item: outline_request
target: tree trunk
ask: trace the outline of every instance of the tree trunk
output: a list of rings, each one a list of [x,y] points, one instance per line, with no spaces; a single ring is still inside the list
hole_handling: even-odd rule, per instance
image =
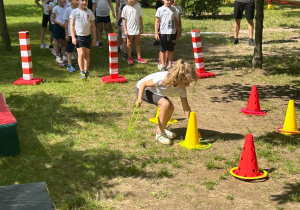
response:
[[[9,51],[11,51],[11,45],[9,33],[7,27],[6,18],[5,13],[3,0],[0,0],[0,31],[1,33],[3,46],[4,50]]]
[[[263,61],[262,52],[262,44],[263,28],[264,10],[264,0],[255,0],[256,9],[255,24],[255,38],[254,53],[252,63],[252,67],[253,69],[258,68],[262,68]]]

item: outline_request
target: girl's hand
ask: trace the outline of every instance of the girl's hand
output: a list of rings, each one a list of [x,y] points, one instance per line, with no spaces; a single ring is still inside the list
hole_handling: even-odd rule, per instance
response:
[[[159,35],[157,34],[155,34],[155,39],[158,40],[159,40]]]
[[[72,38],[72,43],[75,45],[77,45],[77,40],[74,36],[74,38]]]
[[[141,105],[142,101],[141,100],[137,100],[136,104],[139,108]]]
[[[140,32],[140,34],[143,34],[143,29],[141,27]]]

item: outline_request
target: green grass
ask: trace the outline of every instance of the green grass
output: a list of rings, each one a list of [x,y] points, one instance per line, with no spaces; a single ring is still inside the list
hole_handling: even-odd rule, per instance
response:
[[[204,116],[211,114],[212,119],[218,117],[215,113],[204,113],[208,109],[214,110],[214,105],[222,104],[225,113],[226,106],[239,106],[239,101],[247,101],[252,83],[266,85],[261,96],[261,106],[271,110],[268,114],[281,112],[282,119],[276,119],[276,124],[265,116],[266,124],[272,124],[274,128],[282,123],[286,108],[285,103],[290,96],[297,99],[300,88],[299,68],[300,64],[296,48],[286,45],[295,40],[288,32],[280,32],[284,28],[295,28],[299,20],[299,9],[277,5],[274,11],[265,11],[264,27],[265,31],[264,43],[264,73],[259,75],[251,75],[252,50],[242,55],[237,54],[230,41],[234,23],[232,19],[233,4],[221,6],[220,16],[214,17],[207,15],[197,19],[183,17],[183,29],[185,33],[193,29],[199,29],[203,32],[224,32],[225,34],[205,34],[201,35],[205,51],[205,66],[217,73],[218,82],[212,79],[198,81],[189,94],[193,99],[200,98],[204,101],[212,101],[212,107],[202,107],[191,100],[192,108],[200,112],[202,116],[197,115],[198,125],[204,138],[212,141],[212,148],[204,151],[189,151],[176,144],[185,138],[186,121],[181,122],[179,130],[182,135],[170,146],[163,146],[155,141],[155,126],[147,120],[155,116],[156,108],[144,102],[137,125],[132,132],[128,133],[128,124],[136,102],[135,85],[138,80],[149,74],[157,71],[157,62],[158,48],[152,45],[154,37],[142,36],[142,56],[150,62],[146,65],[138,64],[130,66],[120,58],[119,63],[119,73],[127,78],[129,82],[122,84],[104,84],[100,78],[109,74],[107,48],[102,49],[92,48],[90,70],[92,77],[86,82],[80,80],[78,72],[73,74],[59,67],[50,52],[39,48],[39,36],[41,24],[41,11],[32,0],[4,0],[5,10],[12,43],[12,52],[4,52],[0,42],[0,90],[4,95],[11,111],[17,120],[21,152],[18,157],[0,157],[0,186],[46,181],[52,201],[58,209],[111,209],[124,204],[123,201],[132,202],[135,207],[144,208],[149,200],[156,201],[172,199],[181,199],[180,195],[171,194],[172,188],[154,189],[132,183],[146,181],[151,186],[162,186],[165,180],[177,182],[171,186],[175,188],[179,186],[196,194],[203,189],[212,190],[225,179],[229,179],[228,169],[238,166],[244,136],[248,129],[235,130],[235,124],[246,123],[257,118],[239,118],[232,127],[226,127],[227,132],[219,130],[219,125],[210,125],[202,121]],[[280,179],[295,180],[299,172],[299,137],[284,136],[266,128],[266,132],[260,132],[255,141],[257,156],[270,168],[276,168],[270,174],[270,179]],[[17,32],[22,30],[29,30],[32,50],[34,76],[43,78],[45,82],[36,86],[14,86],[13,82],[22,76],[21,62]],[[177,42],[175,56],[194,63],[190,34],[185,34]],[[154,8],[143,8],[145,33],[153,33],[154,23]],[[299,202],[296,186],[292,192],[281,199],[287,202]],[[210,176],[221,169],[225,171],[217,177],[204,180],[198,173],[205,170]],[[240,202],[231,189],[227,189],[225,198],[231,202]],[[137,192],[131,200],[123,186],[132,185]],[[222,96],[214,96],[206,92],[202,95],[203,90],[224,92]],[[145,197],[138,197],[140,188],[145,188]],[[184,193],[186,200],[192,200],[190,193]],[[243,20],[241,29],[246,30],[247,26]],[[176,108],[176,114],[181,114],[181,107]],[[295,107],[299,110],[298,100]],[[231,77],[237,80],[230,82]],[[221,150],[224,145],[227,149]]]

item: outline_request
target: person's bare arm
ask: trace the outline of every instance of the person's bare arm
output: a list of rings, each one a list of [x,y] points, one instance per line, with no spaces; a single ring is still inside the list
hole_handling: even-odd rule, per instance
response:
[[[71,32],[72,42],[75,46],[77,44],[77,40],[75,34],[75,20],[74,19],[70,19],[70,30]]]
[[[183,109],[184,112],[188,120],[189,118],[189,117],[191,110],[190,106],[189,106],[187,98],[184,98],[180,97]]]
[[[108,0],[108,3],[112,11],[113,17],[116,18],[116,14],[119,14],[117,12],[115,13],[112,2],[111,0]]]
[[[95,21],[93,20],[91,21],[91,25],[93,36],[93,46],[96,46],[97,39],[96,28]]]
[[[143,34],[143,19],[141,15],[140,18],[140,34]]]
[[[44,11],[43,5],[38,2],[41,0],[35,0],[35,4],[38,6]]]
[[[158,40],[159,40],[159,35],[158,34],[160,22],[160,20],[157,16],[156,18],[155,25],[155,39]]]
[[[146,87],[152,87],[154,86],[153,81],[153,79],[151,79],[146,81],[145,81],[140,85],[139,89],[137,103],[135,103],[139,106],[141,105],[142,101],[142,97]]]

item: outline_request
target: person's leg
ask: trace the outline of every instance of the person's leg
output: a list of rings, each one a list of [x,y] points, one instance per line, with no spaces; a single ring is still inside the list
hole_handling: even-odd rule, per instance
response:
[[[134,36],[132,35],[128,35],[127,40],[127,49],[128,57],[131,58],[132,57],[131,54],[132,47],[132,43]]]
[[[84,47],[84,52],[85,50],[84,57],[84,70],[87,71],[88,71],[89,67],[90,59],[90,49]]]
[[[240,25],[241,19],[237,19],[235,20],[234,31],[234,38],[237,39],[238,39],[239,29],[240,31]]]
[[[42,27],[41,30],[40,38],[41,44],[42,45],[45,43],[44,40],[45,33],[46,29],[46,27]]]
[[[110,30],[111,22],[107,22],[109,23],[104,23],[105,33],[105,34],[108,41],[108,33],[110,33]]]
[[[84,72],[84,63],[85,51],[85,47],[79,47],[81,48],[77,48],[78,57],[78,61],[79,67],[81,72]]]
[[[59,41],[61,40],[55,39],[54,40],[54,48],[56,56],[59,56],[59,44],[60,42]]]
[[[123,52],[127,54],[128,50],[127,49],[127,38],[123,38],[122,41],[123,39],[122,44],[122,48]]]
[[[102,38],[103,26],[103,22],[99,22],[101,23],[97,23],[98,27],[98,41],[102,43]]]
[[[166,131],[164,131],[166,127],[167,123],[171,118],[173,114],[174,110],[174,106],[171,101],[165,98],[161,98],[158,102],[158,106],[160,107],[160,110],[158,118],[158,122],[157,133],[163,133]]]
[[[136,51],[138,60],[139,59],[141,59],[141,55],[140,44],[140,35],[136,35],[134,36]]]
[[[123,43],[122,34],[122,30],[121,26],[118,26],[118,45],[121,49],[122,46],[122,51],[124,46]]]
[[[248,21],[248,25],[249,37],[251,39],[253,39],[254,23],[253,19],[251,20],[246,20]]]
[[[168,64],[168,68],[171,68],[172,67],[172,63],[174,56],[174,51],[167,51],[167,56]]]
[[[66,43],[65,39],[61,39],[61,49],[63,57],[63,61],[65,58],[66,44]]]

